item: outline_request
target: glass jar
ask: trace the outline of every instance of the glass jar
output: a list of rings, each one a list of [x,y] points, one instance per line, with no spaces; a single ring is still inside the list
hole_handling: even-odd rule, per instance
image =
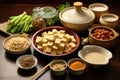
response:
[[[33,28],[35,31],[36,31],[42,28],[46,27],[45,22],[40,13],[40,7],[37,7],[33,9],[33,14],[32,12],[33,20],[33,24],[32,22]]]
[[[45,21],[46,25],[46,26],[50,26],[55,24],[55,19],[53,18],[55,18],[57,14],[57,10],[53,7],[49,6],[44,6],[46,7],[41,7],[40,12]]]

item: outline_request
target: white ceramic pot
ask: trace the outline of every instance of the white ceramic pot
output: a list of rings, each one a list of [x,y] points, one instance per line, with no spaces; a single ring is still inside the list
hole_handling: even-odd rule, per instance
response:
[[[74,7],[71,7],[67,8],[60,12],[59,17],[61,21],[61,22],[63,25],[64,26],[73,30],[78,31],[83,31],[87,29],[88,27],[89,26],[94,22],[95,16],[93,12],[87,8],[82,6],[83,4],[80,2],[75,2],[74,5]]]

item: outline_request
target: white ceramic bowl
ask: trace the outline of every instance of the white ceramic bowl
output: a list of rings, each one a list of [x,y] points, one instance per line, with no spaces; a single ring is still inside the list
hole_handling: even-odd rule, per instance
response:
[[[20,34],[15,34],[4,39],[4,41],[3,41],[3,46],[6,51],[7,52],[12,54],[15,54],[16,55],[25,53],[26,51],[28,51],[31,45],[31,41],[29,37]],[[14,41],[13,41],[13,38],[14,38]],[[22,42],[22,40],[24,41]],[[10,46],[8,47],[8,45]],[[17,48],[17,50],[15,48]],[[23,40],[24,37],[24,40]],[[12,47],[10,48],[10,47]],[[19,37],[19,38],[18,37]],[[15,38],[16,38],[16,39]],[[19,40],[18,39],[19,39]],[[11,40],[11,41],[10,41]],[[25,41],[26,40],[26,41]],[[21,41],[21,42],[20,41]],[[26,44],[26,45],[25,45]],[[18,46],[18,47],[17,47]]]
[[[34,68],[37,64],[38,61],[36,57],[32,55],[23,55],[19,57],[16,61],[17,66],[22,69],[28,69],[26,70]],[[33,65],[32,63],[33,60]]]
[[[94,45],[87,45],[83,47],[83,49],[78,52],[78,56],[83,60],[88,63],[88,64],[97,66],[104,65],[108,64],[110,59],[112,58],[112,53],[108,50],[102,47]]]

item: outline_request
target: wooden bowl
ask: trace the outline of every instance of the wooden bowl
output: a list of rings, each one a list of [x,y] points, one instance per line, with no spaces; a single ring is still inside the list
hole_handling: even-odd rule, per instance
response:
[[[63,56],[71,54],[75,51],[76,51],[80,44],[80,39],[78,35],[74,32],[66,28],[58,26],[53,26],[49,27],[41,29],[34,34],[32,38],[32,46],[33,46],[35,50],[44,55],[51,56]],[[76,40],[76,44],[75,48],[74,48],[68,52],[63,52],[62,54],[58,54],[58,55],[44,52],[40,50],[36,47],[36,45],[35,41],[37,36],[41,36],[42,33],[46,31],[47,32],[48,31],[52,31],[52,29],[63,30],[65,30],[65,32],[71,35],[73,35]]]
[[[95,45],[96,45],[109,49],[113,47],[116,43],[117,42],[117,38],[119,35],[114,29],[104,26],[93,26],[95,27],[91,27],[89,30],[89,43]],[[113,37],[111,39],[103,40],[95,38],[92,34],[95,29],[105,29],[111,31],[113,33]]]

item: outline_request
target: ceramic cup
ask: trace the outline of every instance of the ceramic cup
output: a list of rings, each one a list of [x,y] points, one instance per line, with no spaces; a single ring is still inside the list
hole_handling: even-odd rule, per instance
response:
[[[94,12],[95,16],[95,22],[97,22],[98,24],[100,16],[104,13],[107,13],[108,11],[108,6],[106,4],[100,3],[94,3],[89,5],[89,9]]]
[[[110,13],[105,13],[101,15],[99,21],[102,25],[107,26],[114,29],[115,28],[116,28],[118,24],[119,18],[116,14]]]

